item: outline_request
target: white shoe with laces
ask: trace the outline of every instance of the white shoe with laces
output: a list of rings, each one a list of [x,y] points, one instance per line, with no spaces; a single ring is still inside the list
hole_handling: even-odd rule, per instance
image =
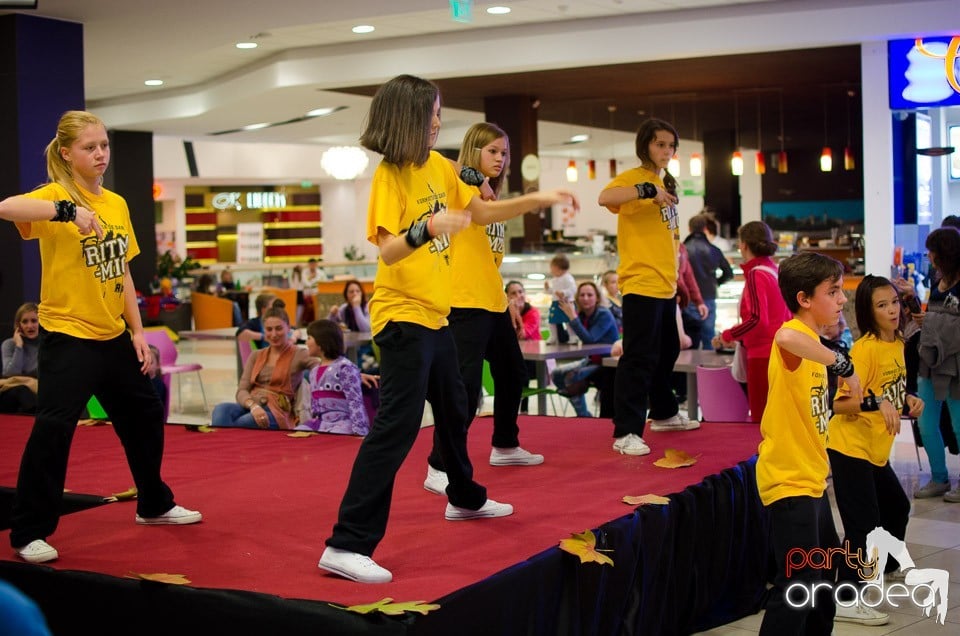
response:
[[[637,456],[648,455],[651,451],[649,447],[640,436],[633,434],[628,435],[616,438],[612,449],[622,454]]]
[[[544,456],[539,454],[532,453],[518,446],[514,448],[501,448],[493,447],[491,451],[489,462],[491,466],[507,466],[516,465],[523,466],[538,465],[544,463]]]
[[[356,582],[373,584],[390,582],[392,578],[392,572],[380,566],[368,556],[327,546],[318,564],[318,568],[328,571]]]
[[[447,486],[449,481],[446,473],[428,465],[427,475],[423,484],[424,489],[432,493],[439,495],[445,495]]]
[[[197,523],[203,519],[200,511],[190,510],[176,504],[175,506],[162,515],[151,517],[141,517],[138,513],[135,518],[136,523],[142,525],[185,525]]]
[[[660,420],[651,419],[649,422],[651,431],[659,432],[676,431],[686,431],[700,429],[700,424],[698,421],[689,419],[685,416],[678,413],[672,417]]]
[[[474,510],[458,507],[448,502],[445,513],[445,519],[450,521],[502,517],[511,515],[513,511],[512,505],[497,502],[488,498],[483,506],[478,510]]]
[[[859,624],[867,626],[878,626],[887,624],[889,621],[889,616],[885,613],[881,612],[857,602],[850,606],[845,606],[837,603],[836,607],[835,622],[845,622]]]
[[[22,547],[15,549],[16,553],[20,558],[29,563],[44,563],[58,559],[59,555],[56,549],[54,548],[45,541],[41,539],[37,539]]]

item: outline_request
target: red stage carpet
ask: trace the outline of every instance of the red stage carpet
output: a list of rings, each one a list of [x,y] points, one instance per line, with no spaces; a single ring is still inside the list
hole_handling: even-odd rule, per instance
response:
[[[669,495],[754,455],[760,439],[756,424],[705,424],[701,430],[682,433],[649,433],[644,437],[654,452],[646,457],[621,456],[613,452],[610,421],[539,417],[521,417],[521,439],[524,447],[547,456],[540,467],[491,467],[488,463],[491,420],[479,418],[471,428],[470,448],[478,481],[486,485],[492,498],[514,504],[515,515],[502,519],[452,523],[442,519],[446,500],[422,489],[432,429],[424,429],[398,476],[387,535],[374,556],[394,574],[395,582],[376,586],[358,584],[319,572],[316,565],[333,522],[360,439],[338,436],[316,436],[297,440],[279,432],[224,430],[203,434],[168,425],[164,473],[180,504],[202,510],[204,523],[185,527],[144,527],[133,524],[134,504],[125,501],[65,515],[50,541],[61,553],[56,569],[88,571],[123,577],[132,572],[185,574],[195,587],[249,590],[290,598],[315,599],[347,604],[370,602],[388,596],[401,600],[434,600],[516,564],[553,546],[570,535],[634,512],[620,497],[650,493]],[[128,489],[132,484],[119,442],[109,426],[77,429],[67,477],[67,488],[73,492],[106,495]],[[33,421],[25,418],[1,417],[0,426],[0,486],[14,487],[20,454]],[[652,465],[669,446],[699,457],[694,467],[670,470]],[[4,546],[0,558],[14,560],[12,552]],[[9,531],[0,538],[7,545]]]

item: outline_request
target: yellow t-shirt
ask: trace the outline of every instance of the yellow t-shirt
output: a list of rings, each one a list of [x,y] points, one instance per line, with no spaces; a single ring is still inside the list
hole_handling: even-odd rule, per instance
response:
[[[903,342],[899,339],[888,343],[868,334],[859,339],[849,351],[865,395],[871,389],[878,400],[882,397],[888,401],[900,412],[904,405],[906,397],[906,375]],[[887,432],[882,414],[878,410],[848,415],[834,415],[830,422],[829,448],[850,457],[866,460],[877,466],[885,466],[895,437]],[[837,398],[849,395],[849,389],[845,385],[837,392]]]
[[[452,237],[452,277],[451,306],[457,308],[475,308],[497,313],[506,311],[508,301],[504,289],[503,280],[499,270],[504,254],[505,226],[503,222],[495,222],[485,226],[471,223],[469,227]],[[471,185],[476,197],[479,196],[479,189]]]
[[[75,224],[47,221],[16,223],[23,239],[39,239],[42,273],[40,300],[38,315],[40,324],[47,330],[85,339],[108,340],[118,336],[127,328],[122,316],[124,309],[124,281],[127,263],[140,252],[133,230],[127,205],[122,197],[106,189],[98,196],[79,188],[95,211],[105,236],[99,241],[94,233],[82,237]],[[54,201],[71,198],[59,184],[51,183],[24,195],[31,198]]]
[[[758,490],[763,504],[767,505],[784,498],[798,496],[822,497],[829,469],[825,447],[829,417],[829,399],[826,366],[803,358],[793,372],[786,368],[779,346],[774,342],[771,351],[768,372],[769,389],[767,402],[769,406],[764,412],[761,424],[762,437],[756,469]],[[784,324],[780,329],[794,329],[819,342],[819,335],[795,317]]]
[[[372,334],[376,334],[390,321],[415,323],[431,329],[438,329],[446,325],[450,308],[451,286],[451,261],[450,238],[446,235],[440,235],[389,267],[380,259],[374,283],[374,293],[369,304]],[[370,242],[377,245],[379,227],[397,237],[415,221],[428,219],[432,214],[445,214],[448,208],[458,210],[465,209],[473,196],[473,190],[458,178],[451,163],[436,152],[432,152],[424,165],[399,167],[387,162],[381,162],[373,177],[368,208],[367,235]]]
[[[676,206],[661,207],[651,199],[629,201],[619,206],[608,206],[609,210],[618,216],[618,248],[620,263],[618,270],[619,285],[622,295],[634,294],[663,299],[672,298],[676,295],[678,266],[679,222]],[[663,188],[662,178],[640,166],[619,174],[604,188],[622,187],[633,187],[638,183],[651,182]]]

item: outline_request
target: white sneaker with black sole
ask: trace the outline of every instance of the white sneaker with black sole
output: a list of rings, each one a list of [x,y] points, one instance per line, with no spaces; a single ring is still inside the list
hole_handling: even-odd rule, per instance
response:
[[[684,431],[695,430],[700,428],[700,424],[698,421],[689,419],[685,416],[678,413],[670,418],[658,420],[653,419],[649,420],[650,430],[655,432]]]
[[[332,547],[327,546],[318,564],[319,568],[357,582],[370,584],[387,583],[392,580],[392,572],[380,566],[368,556]]]
[[[491,499],[487,499],[483,506],[479,510],[474,510],[458,507],[448,502],[445,513],[445,519],[450,521],[463,520],[468,520],[509,516],[513,513],[513,506],[509,504],[499,503]]]

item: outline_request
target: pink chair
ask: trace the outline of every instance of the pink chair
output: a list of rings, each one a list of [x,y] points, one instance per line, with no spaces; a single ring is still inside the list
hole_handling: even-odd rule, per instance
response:
[[[175,344],[165,329],[149,329],[144,331],[146,342],[156,347],[160,353],[160,360],[161,372],[164,376],[196,371],[205,411],[207,411],[207,402],[200,372],[204,368],[199,364],[176,364],[178,354]],[[182,411],[181,383],[178,379],[178,408]],[[165,377],[164,380],[169,392],[169,378]]]
[[[698,398],[702,421],[719,422],[749,422],[749,404],[745,393],[740,385],[733,377],[729,367],[710,367],[698,366],[696,371]]]

